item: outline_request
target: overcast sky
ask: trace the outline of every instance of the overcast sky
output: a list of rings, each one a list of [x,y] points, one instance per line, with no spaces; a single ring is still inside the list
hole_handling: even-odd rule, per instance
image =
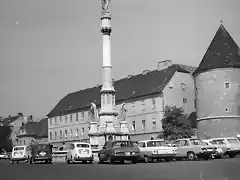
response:
[[[100,30],[100,24],[101,4],[100,0],[0,0],[0,101],[0,116],[14,115],[20,112],[37,117],[45,117],[63,97],[69,93],[90,87],[101,83],[101,72],[102,42]],[[125,77],[130,74],[136,74],[146,69],[151,70],[156,69],[158,61],[170,59],[175,63],[197,66],[200,62],[220,24],[220,20],[240,47],[240,0],[112,0],[111,6],[112,20],[112,54],[113,76],[115,80]]]

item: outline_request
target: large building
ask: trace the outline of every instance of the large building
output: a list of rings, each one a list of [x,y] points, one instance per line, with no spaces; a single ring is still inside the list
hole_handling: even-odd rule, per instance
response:
[[[118,119],[125,118],[130,134],[132,140],[138,140],[149,139],[150,136],[157,136],[162,130],[161,120],[163,117],[164,106],[173,106],[182,107],[187,115],[195,111],[194,103],[195,101],[195,95],[194,80],[191,73],[196,69],[190,66],[174,64],[169,60],[158,62],[158,69],[153,71],[144,71],[140,74],[133,76],[129,76],[114,82],[114,86],[116,90],[116,109],[119,114]],[[78,140],[88,140],[89,122],[89,110],[92,102],[96,103],[98,110],[100,107],[100,95],[101,85],[96,85],[98,86],[68,94],[62,99],[47,116],[48,116],[48,132],[49,142],[59,146],[64,142],[68,142]],[[126,112],[123,116],[121,112],[121,107],[124,102],[125,106]]]
[[[220,26],[208,48],[200,64],[194,73],[196,88],[196,102],[198,134],[199,137],[204,138],[226,136],[235,136],[240,133],[240,49],[222,24]]]

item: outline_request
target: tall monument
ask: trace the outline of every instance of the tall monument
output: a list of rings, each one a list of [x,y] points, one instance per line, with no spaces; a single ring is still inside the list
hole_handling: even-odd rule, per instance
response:
[[[125,119],[123,121],[119,122],[117,118],[118,114],[115,107],[115,90],[113,84],[112,79],[111,50],[110,35],[112,31],[111,24],[110,25],[111,19],[111,15],[109,11],[109,7],[111,0],[101,0],[102,4],[101,25],[101,29],[103,40],[103,56],[102,63],[103,61],[102,68],[102,88],[100,92],[101,98],[101,108],[98,114],[98,118],[99,123],[94,120],[90,122],[90,132],[89,130],[90,142],[91,144],[97,146],[102,146],[110,138],[120,140],[128,139],[128,131]]]

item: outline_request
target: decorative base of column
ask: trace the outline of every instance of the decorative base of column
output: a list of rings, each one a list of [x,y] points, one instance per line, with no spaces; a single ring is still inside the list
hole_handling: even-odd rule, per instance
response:
[[[127,122],[125,121],[120,121],[120,132],[123,134],[129,134],[129,131],[127,127]]]

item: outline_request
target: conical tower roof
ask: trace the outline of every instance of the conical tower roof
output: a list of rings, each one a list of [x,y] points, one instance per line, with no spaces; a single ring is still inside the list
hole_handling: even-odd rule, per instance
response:
[[[205,54],[201,62],[198,67],[193,74],[195,76],[203,72],[214,69],[221,68],[240,68],[240,50],[238,46],[235,42],[222,24],[221,24]]]

